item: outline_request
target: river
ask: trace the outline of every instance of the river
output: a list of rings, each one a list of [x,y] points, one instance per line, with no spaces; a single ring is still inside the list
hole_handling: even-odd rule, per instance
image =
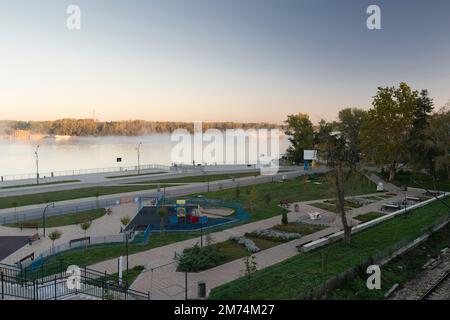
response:
[[[5,138],[0,139],[0,176],[6,176],[36,173],[36,160],[35,153],[37,144],[39,146],[39,171],[44,174],[52,172],[104,168],[133,166],[137,165],[137,154],[136,147],[142,142],[140,149],[140,165],[151,164],[171,165],[171,151],[176,143],[171,141],[170,134],[151,134],[146,136],[130,137],[119,136],[109,137],[70,137],[63,139],[50,138],[35,140],[14,140]],[[280,154],[284,153],[289,143],[285,136],[280,136]],[[116,158],[122,158],[122,162],[118,163]]]

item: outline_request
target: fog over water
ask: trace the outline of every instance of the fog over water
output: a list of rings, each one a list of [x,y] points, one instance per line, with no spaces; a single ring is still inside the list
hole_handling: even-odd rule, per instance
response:
[[[153,134],[136,137],[73,137],[62,139],[49,138],[36,140],[13,140],[4,137],[0,139],[0,176],[36,173],[36,161],[35,154],[36,146],[39,145],[39,170],[43,175],[51,172],[103,168],[133,166],[137,165],[137,145],[142,142],[140,149],[140,165],[153,164],[170,165],[172,149],[177,143],[171,141],[171,134]],[[288,145],[287,137],[282,135],[279,142],[280,154],[284,153]],[[121,163],[116,162],[116,158],[123,158]],[[204,142],[204,147],[209,143]],[[208,158],[203,161],[208,162]]]

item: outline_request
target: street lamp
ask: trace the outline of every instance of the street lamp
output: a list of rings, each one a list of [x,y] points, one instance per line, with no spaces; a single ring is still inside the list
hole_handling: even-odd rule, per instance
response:
[[[210,178],[205,169],[203,172],[204,176],[205,174],[207,178],[207,191],[209,194],[210,190]]]
[[[41,146],[37,145],[35,152],[36,164],[36,177],[37,185],[39,185],[39,153],[38,155],[39,147]]]
[[[54,202],[52,203],[47,204],[43,211],[43,235],[45,238],[46,234],[46,218],[45,214],[48,208],[50,207],[54,208],[55,207],[55,203]]]
[[[128,289],[129,281],[129,256],[128,239],[128,231],[124,230],[124,232],[126,239],[126,286]]]
[[[201,232],[200,245],[202,249],[203,247],[203,222],[201,222]]]
[[[138,146],[136,148],[137,153],[138,167],[138,175],[140,175],[140,148],[142,144],[142,142],[139,142]]]

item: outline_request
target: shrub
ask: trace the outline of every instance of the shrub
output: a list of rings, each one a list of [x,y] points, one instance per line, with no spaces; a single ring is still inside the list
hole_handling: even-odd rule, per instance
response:
[[[187,272],[196,272],[206,270],[221,264],[225,257],[223,253],[216,248],[212,246],[207,246],[202,248],[197,244],[193,247],[184,249],[184,250],[179,259],[178,264],[178,271]]]
[[[282,215],[281,219],[281,223],[284,225],[287,225],[289,223],[288,220],[287,212],[283,212]]]

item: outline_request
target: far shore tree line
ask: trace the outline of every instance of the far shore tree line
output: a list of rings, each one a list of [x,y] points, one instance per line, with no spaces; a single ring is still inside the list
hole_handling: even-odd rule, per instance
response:
[[[286,121],[287,129],[286,134],[290,136],[291,147],[287,151],[287,158],[293,163],[303,163],[303,150],[314,149],[318,150],[318,156],[332,171],[335,186],[337,210],[340,215],[346,241],[350,243],[352,225],[348,223],[345,211],[345,196],[351,193],[351,179],[366,166],[376,165],[385,173],[389,181],[393,181],[400,168],[429,175],[434,181],[450,179],[450,112],[448,108],[434,109],[434,104],[427,90],[417,91],[412,89],[404,82],[397,87],[379,87],[372,103],[372,108],[367,111],[356,108],[347,108],[340,111],[337,121],[329,122],[321,120],[315,128],[306,114],[289,115]]]
[[[54,135],[83,136],[136,136],[154,133],[168,133],[178,129],[185,129],[193,133],[194,125],[192,122],[151,121],[140,120],[118,121],[102,122],[91,119],[74,119],[68,118],[51,121],[18,121],[0,120],[0,134],[7,134],[11,135],[15,130],[26,130],[33,134]],[[267,123],[251,123],[229,122],[206,122],[202,124],[204,130],[211,128],[222,130],[231,129],[254,129],[265,128],[269,129],[281,127],[279,125]]]

